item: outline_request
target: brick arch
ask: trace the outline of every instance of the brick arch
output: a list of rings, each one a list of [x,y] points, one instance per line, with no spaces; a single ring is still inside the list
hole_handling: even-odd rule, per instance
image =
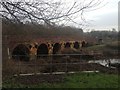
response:
[[[39,57],[39,55],[44,55],[42,54],[47,55],[49,51],[48,46],[47,44],[43,43],[42,43],[38,46],[37,51],[37,57]]]
[[[75,45],[72,46],[76,49],[79,49],[80,47],[80,43],[77,41],[76,40],[73,44]]]
[[[70,48],[71,47],[71,43],[70,42],[66,42],[64,45],[64,48]]]
[[[86,41],[83,40],[81,43],[81,47],[85,47],[86,45]]]
[[[19,60],[17,59],[21,60],[28,61],[29,59],[30,50],[29,49],[27,46],[28,45],[23,44],[19,44],[17,45],[16,45],[12,51],[11,55],[12,53],[12,58],[15,59],[16,59]]]
[[[61,44],[59,43],[55,43],[53,46],[53,54],[56,54],[61,48]]]

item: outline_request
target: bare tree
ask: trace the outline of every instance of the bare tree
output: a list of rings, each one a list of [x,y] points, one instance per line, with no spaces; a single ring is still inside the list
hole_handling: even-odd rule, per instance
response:
[[[93,10],[101,4],[101,1],[99,0],[75,0],[70,3],[68,2],[69,0],[51,0],[39,0],[29,1],[29,2],[25,0],[17,0],[17,2],[13,0],[14,1],[9,0],[5,0],[1,2],[0,3],[1,8],[0,11],[0,17],[1,17],[8,20],[12,22],[19,23],[31,22],[32,23],[46,23],[48,25],[52,26],[56,24],[63,24],[65,22],[72,22],[81,25],[83,24],[79,23],[78,23],[74,21],[75,18],[80,17],[81,17],[81,20],[85,21],[84,16],[85,15],[83,15],[85,11],[89,11]]]

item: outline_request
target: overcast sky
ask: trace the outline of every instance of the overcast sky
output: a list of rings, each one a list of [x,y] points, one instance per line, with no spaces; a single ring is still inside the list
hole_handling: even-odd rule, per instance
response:
[[[90,24],[89,25],[86,29],[95,29],[99,30],[97,29],[102,30],[111,30],[112,28],[116,28],[117,31],[118,27],[118,3],[120,0],[104,0],[104,3],[108,3],[103,7],[94,11],[89,12],[85,14],[86,21],[87,20],[88,20]]]
[[[98,9],[93,11],[87,12],[84,13],[84,17],[88,23],[89,23],[87,27],[83,28],[85,31],[85,29],[88,30],[88,29],[93,30],[91,29],[100,30],[112,30],[112,28],[116,28],[114,29],[118,30],[118,3],[120,0],[100,0],[103,1],[101,4],[106,5]],[[79,18],[81,17],[79,16],[77,16],[75,21],[78,23],[81,23]],[[62,1],[67,1],[69,3],[75,1],[73,0],[64,0]],[[84,1],[88,1],[88,2],[92,0],[86,0]],[[72,23],[70,24],[74,26],[74,24]],[[32,1],[34,0],[30,0]]]

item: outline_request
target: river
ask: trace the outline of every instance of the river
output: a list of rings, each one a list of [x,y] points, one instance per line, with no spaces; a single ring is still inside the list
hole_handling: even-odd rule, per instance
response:
[[[108,63],[110,62],[112,64],[117,64],[115,63],[120,64],[120,59],[104,59],[102,60],[91,60],[87,62],[90,63],[98,63],[104,66],[108,67]]]

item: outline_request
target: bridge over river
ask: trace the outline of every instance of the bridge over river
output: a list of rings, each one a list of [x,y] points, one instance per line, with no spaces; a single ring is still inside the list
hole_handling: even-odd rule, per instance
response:
[[[7,50],[7,53],[9,57],[9,58],[18,59],[16,58],[24,59],[28,59],[29,56],[31,60],[33,57],[45,54],[46,55],[56,54],[60,54],[62,50],[64,50],[66,48],[72,49],[72,50],[76,51],[81,48],[85,46],[87,43],[87,41],[80,39],[82,38],[78,39],[73,38],[55,37],[45,37],[33,38],[26,36],[17,36],[13,37],[15,36],[10,37],[8,36],[3,40],[7,41],[4,43],[8,45],[6,46]]]

